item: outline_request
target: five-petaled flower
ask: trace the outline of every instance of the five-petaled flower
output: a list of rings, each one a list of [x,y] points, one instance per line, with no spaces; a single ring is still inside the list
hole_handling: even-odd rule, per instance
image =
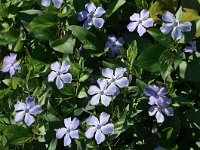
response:
[[[151,27],[153,26],[153,22],[154,22],[152,18],[149,18],[149,11],[148,11],[145,9],[144,9],[139,13],[141,14],[137,13],[134,13],[131,17],[130,15],[130,20],[133,22],[130,22],[127,26],[127,27],[130,32],[133,32],[136,28],[137,26],[137,31],[139,34],[139,36],[141,36],[146,32],[146,28]]]
[[[79,137],[79,134],[77,128],[78,127],[80,123],[78,119],[76,118],[75,117],[72,121],[71,118],[71,117],[64,119],[64,121],[65,127],[61,128],[57,130],[56,135],[57,139],[61,139],[64,135],[64,146],[69,146],[71,143],[71,138],[76,139],[80,138]]]
[[[121,37],[117,39],[114,35],[109,35],[108,38],[108,40],[105,45],[105,49],[110,49],[109,55],[110,57],[114,57],[116,53],[118,56],[120,53],[120,47],[123,46],[123,45],[125,42],[123,38]]]
[[[190,53],[192,53],[196,51],[197,51],[196,42],[197,41],[192,41],[188,43],[192,46],[186,46],[183,50],[184,52],[192,54]]]
[[[105,135],[103,134],[113,134],[114,132],[114,125],[112,123],[106,124],[108,121],[110,117],[110,115],[104,112],[103,111],[100,115],[99,120],[94,116],[89,117],[86,121],[87,124],[91,126],[91,128],[90,126],[86,132],[85,131],[85,136],[89,139],[93,138],[94,134],[95,134],[95,139],[97,142],[97,144],[100,144],[105,141]]]
[[[85,5],[85,9],[88,11],[81,11],[78,15],[78,20],[81,21],[85,20],[86,18],[86,20],[83,25],[84,28],[86,29],[90,29],[92,25],[92,23],[95,27],[100,28],[102,27],[104,23],[104,19],[102,18],[98,18],[101,17],[106,11],[101,7],[97,7],[96,9],[96,6],[91,2],[92,3],[88,3]]]
[[[150,85],[145,91],[145,95],[148,96],[150,96],[149,101],[149,103],[151,106],[148,112],[149,114],[149,116],[151,116],[155,115],[158,123],[162,123],[164,122],[164,118],[163,113],[167,115],[168,116],[173,116],[174,114],[173,108],[169,106],[171,102],[171,98],[170,100],[167,96],[166,98],[167,90],[163,87],[159,89],[156,85]]]
[[[120,92],[118,88],[119,86],[119,88],[128,87],[129,83],[129,82],[128,78],[123,76],[126,71],[127,71],[126,68],[118,67],[120,68],[116,68],[114,73],[113,70],[109,68],[107,68],[102,71],[102,75],[107,78],[108,82],[108,84],[115,85],[116,87],[116,91],[115,96],[119,94]]]
[[[14,75],[16,70],[20,70],[21,68],[19,64],[19,63],[16,62],[17,54],[11,53],[10,52],[10,56],[5,56],[3,61],[2,72],[9,72],[11,77]]]
[[[63,0],[52,0],[52,1],[54,5],[57,9],[60,8],[61,4],[62,6]],[[51,3],[51,0],[42,0],[41,5],[45,7],[49,7]]]
[[[182,32],[187,32],[191,31],[191,26],[193,25],[189,22],[180,23],[178,19],[176,19],[172,13],[168,11],[166,11],[164,15],[163,14],[162,19],[164,22],[160,28],[161,32],[165,34],[168,34],[172,29],[171,35],[174,41],[175,40],[180,40],[182,37]]]
[[[52,72],[48,75],[48,82],[53,82],[56,77],[56,84],[58,89],[60,89],[64,87],[64,83],[71,83],[72,79],[72,75],[69,73],[66,72],[69,70],[70,66],[66,61],[63,61],[61,66],[60,63],[56,61],[57,62],[55,62],[52,64],[51,65]]]
[[[23,119],[25,115],[25,120],[24,118],[25,123],[29,126],[33,123],[35,122],[35,118],[31,115],[35,115],[38,114],[42,112],[41,106],[39,105],[35,105],[35,99],[31,97],[27,97],[26,100],[26,102],[25,103],[19,102],[18,103],[14,105],[15,109],[15,111],[19,111],[16,113],[15,120],[17,122],[19,122],[23,120]]]
[[[112,84],[108,85],[108,81],[106,79],[102,78],[101,78],[97,80],[98,86],[94,85],[90,86],[88,90],[88,94],[90,95],[94,95],[91,99],[90,103],[93,105],[97,105],[99,104],[99,100],[101,100],[101,103],[105,106],[107,107],[110,103],[112,99],[111,96],[115,94],[116,93],[116,89],[115,85]]]

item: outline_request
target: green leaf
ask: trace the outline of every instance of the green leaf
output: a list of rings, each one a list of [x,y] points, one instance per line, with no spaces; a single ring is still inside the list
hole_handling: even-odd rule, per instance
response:
[[[50,143],[50,145],[48,149],[49,150],[56,150],[57,143],[57,139],[55,138],[53,138]]]
[[[115,0],[117,1],[113,1],[110,5],[108,9],[107,8],[106,13],[107,19],[109,17],[122,6],[126,3],[126,0]]]
[[[176,19],[181,20],[183,15],[183,11],[181,6],[178,11],[177,11],[175,15],[176,17]]]
[[[75,43],[76,40],[70,35],[66,35],[64,36],[60,39],[54,40],[49,42],[50,46],[55,50],[62,53],[68,54],[72,54],[74,49]]]
[[[187,119],[189,123],[192,128],[196,128],[200,129],[200,116],[199,118],[200,114],[200,111],[192,109],[188,110],[187,110],[185,114],[186,115],[186,119]]]
[[[8,142],[14,145],[19,145],[23,144],[27,142],[31,139],[31,135],[28,130],[20,126],[14,125],[9,125],[4,131],[4,135],[8,140]]]
[[[164,140],[164,141],[169,140],[172,134],[173,130],[173,128],[171,127],[169,127],[162,130],[162,135],[165,135],[163,136]]]
[[[161,54],[166,48],[163,46],[159,44],[157,45],[155,45],[151,46],[143,51],[139,56],[136,61],[136,65],[142,68],[151,72],[159,72],[161,69],[159,62],[159,59]]]
[[[154,40],[165,46],[168,46],[172,44],[173,42],[173,41],[170,34],[166,35],[161,32],[160,29],[156,28],[151,28],[146,31],[154,38]]]
[[[103,47],[100,43],[99,40],[100,40],[98,36],[97,38],[97,35],[93,33],[88,30],[87,30],[82,27],[74,25],[70,26],[69,25],[68,29],[71,30],[73,35],[80,40],[83,45],[83,48],[93,50],[97,50],[101,49],[99,50],[103,49]]]
[[[129,47],[127,51],[127,57],[130,64],[131,66],[135,60],[136,56],[137,57],[138,52],[137,43],[135,39],[129,46]]]

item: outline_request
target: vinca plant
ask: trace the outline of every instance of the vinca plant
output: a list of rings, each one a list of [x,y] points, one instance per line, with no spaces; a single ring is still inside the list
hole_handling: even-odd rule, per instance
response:
[[[133,150],[200,150],[200,12],[200,0],[194,0],[71,0],[0,0],[0,150]]]

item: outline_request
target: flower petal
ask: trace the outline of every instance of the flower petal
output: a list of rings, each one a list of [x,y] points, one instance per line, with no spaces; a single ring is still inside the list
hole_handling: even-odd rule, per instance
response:
[[[34,124],[35,120],[33,116],[28,113],[26,113],[25,116],[25,122],[29,127],[33,122]]]
[[[172,107],[167,107],[169,108],[165,108],[163,112],[168,116],[173,116],[174,115],[174,111]]]
[[[115,84],[110,84],[106,90],[103,92],[107,95],[114,95],[117,91],[117,86],[116,88]]]
[[[142,25],[147,28],[150,27],[154,26],[153,25],[153,19],[152,18],[148,18],[147,20],[142,21]]]
[[[102,28],[102,27],[104,24],[104,19],[102,18],[93,18],[93,22],[94,26],[98,28]]]
[[[146,31],[146,29],[140,24],[139,23],[137,30],[137,31],[139,34],[139,36],[142,36]]]
[[[107,68],[103,70],[102,73],[103,76],[111,79],[113,78],[113,70],[109,68]]]
[[[93,96],[90,101],[91,105],[98,105],[99,104],[99,100],[101,95],[99,94],[97,94]]]
[[[11,66],[9,71],[11,78],[15,73],[15,71],[13,67],[12,68]]]
[[[119,40],[116,41],[116,45],[119,46],[123,46],[125,42],[124,38],[121,37],[117,39]]]
[[[13,64],[16,60],[17,56],[18,55],[14,53],[10,53],[10,60]]]
[[[57,9],[60,8],[61,4],[62,6],[63,0],[52,0],[52,1],[54,5]]]
[[[158,95],[161,96],[165,96],[167,93],[167,91],[165,87],[163,87],[159,90]]]
[[[101,7],[97,7],[97,8],[94,14],[95,17],[101,17],[106,11]]]
[[[60,72],[65,73],[69,70],[70,66],[70,64],[69,64],[65,61],[63,61],[61,67]]]
[[[194,51],[192,47],[190,46],[186,46],[183,50],[184,52],[189,53],[193,53]]]
[[[60,71],[60,63],[56,61],[56,63],[55,61],[52,65],[51,63],[51,69],[55,71]]]
[[[173,23],[176,22],[176,19],[172,13],[168,11],[166,11],[162,17],[162,20],[169,23]]]
[[[51,0],[42,0],[41,5],[45,7],[46,7],[50,6]]]
[[[105,141],[105,135],[99,130],[97,130],[95,136],[95,138],[97,142],[97,144],[100,144]]]
[[[60,77],[57,77],[56,80],[56,85],[58,89],[62,89],[64,86],[64,85]]]
[[[120,67],[118,68],[116,68],[115,71],[115,79],[118,79],[122,77],[123,75],[127,70],[126,68]]]
[[[145,89],[145,92],[144,92],[146,96],[152,96],[156,97],[157,95],[157,93],[159,89],[156,85],[150,85],[149,87]]]
[[[165,34],[167,34],[171,31],[174,26],[173,23],[163,23],[161,27],[160,28],[161,32]]]
[[[13,64],[14,69],[16,70],[20,70],[21,68],[19,63],[14,63],[16,64]]]
[[[139,22],[140,16],[139,18],[139,13],[134,13],[131,17],[130,15],[130,20],[136,22],[134,21]]]
[[[63,74],[60,76],[63,82],[66,83],[71,83],[72,79],[72,75],[69,73],[65,73],[67,74]]]
[[[89,129],[85,132],[85,136],[89,139],[91,139],[93,137],[96,130],[96,127],[92,127],[88,128]]]
[[[66,134],[64,138],[64,146],[69,146],[71,143],[71,137],[70,139],[69,134]]]
[[[182,35],[182,34],[179,28],[178,27],[174,27],[172,31],[171,35],[174,40],[178,40],[181,39]]]
[[[140,20],[144,20],[148,18],[149,16],[149,11],[145,9],[143,9],[140,13]]]
[[[115,81],[116,85],[120,87],[121,88],[128,87],[129,83],[129,81],[127,77],[123,77]]]
[[[2,72],[6,73],[7,72],[9,71],[11,64],[6,65],[2,66]]]
[[[61,139],[66,133],[67,129],[65,128],[61,128],[57,130],[56,133],[56,137],[57,139]]]
[[[92,20],[89,18],[84,22],[83,27],[83,28],[88,29],[90,29],[92,25]]]
[[[101,103],[105,106],[107,107],[107,105],[108,107],[112,99],[111,97],[105,95],[101,95]]]
[[[102,132],[105,134],[113,134],[114,132],[114,126],[111,122],[110,124],[107,124],[101,127]]]
[[[104,112],[102,112],[99,117],[100,123],[101,125],[105,125],[108,121],[110,117],[110,115]]]
[[[71,137],[71,138],[76,139],[80,138],[79,137],[79,135],[78,130],[74,130],[69,133]]]
[[[178,26],[182,32],[187,32],[191,31],[191,26],[193,25],[189,22],[184,22],[186,23],[182,23]]]
[[[26,108],[29,109],[35,106],[35,99],[31,97],[27,97],[26,100]]]
[[[92,3],[88,3],[85,5],[85,9],[90,13],[95,11],[96,9],[96,5],[95,7],[94,3],[90,2]]]
[[[100,91],[99,87],[98,87],[94,85],[93,85],[89,87],[88,92],[89,95],[93,95],[99,93]]]
[[[157,111],[156,116],[157,122],[159,123],[163,123],[164,122],[164,118],[163,114],[159,111]]]
[[[25,113],[24,111],[19,111],[21,112],[16,113],[15,120],[15,122],[19,122],[23,120]]]
[[[48,75],[48,82],[53,82],[57,75],[57,72],[53,71]]]
[[[157,98],[153,96],[150,96],[148,104],[150,105],[154,105],[157,104]]]
[[[70,128],[71,124],[71,117],[66,118],[64,119],[64,123],[66,128]]]
[[[74,118],[71,122],[70,129],[73,130],[77,129],[78,125],[79,127],[80,121],[77,119],[79,118]]]
[[[133,32],[136,28],[138,26],[138,22],[130,22],[127,26],[127,30],[128,28],[129,32]]]
[[[88,14],[89,13],[85,11],[81,11],[78,15],[78,21],[82,21],[86,19]]]
[[[87,124],[90,125],[98,125],[99,123],[98,119],[94,116],[90,116],[86,121]]]
[[[148,112],[149,116],[151,116],[155,115],[157,111],[158,111],[157,106],[152,106],[150,107]]]
[[[21,110],[25,110],[26,108],[26,104],[21,102],[18,102],[18,103],[14,105],[15,109],[15,111]]]
[[[97,81],[97,82],[99,86],[101,91],[103,91],[107,88],[108,82],[107,80],[103,78],[99,78]]]
[[[33,107],[29,110],[30,114],[34,115],[37,114],[41,113],[42,111],[42,109],[40,105],[37,105]]]
[[[117,40],[117,38],[113,35],[109,35],[108,37],[108,41],[112,44],[116,42]]]

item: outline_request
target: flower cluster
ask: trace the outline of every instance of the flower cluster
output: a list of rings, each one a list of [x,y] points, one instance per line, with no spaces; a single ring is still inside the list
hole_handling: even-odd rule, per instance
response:
[[[158,123],[162,123],[164,122],[164,118],[163,113],[168,116],[172,116],[174,115],[173,108],[169,106],[171,102],[171,99],[170,99],[166,96],[167,92],[165,88],[163,87],[159,89],[156,85],[151,85],[145,90],[145,94],[146,96],[150,96],[149,98],[149,102],[148,102],[151,106],[149,110],[149,116],[151,116],[155,115]]]
[[[97,105],[99,104],[99,100],[101,100],[101,102],[104,106],[108,107],[112,99],[111,96],[117,96],[120,92],[119,88],[127,87],[129,83],[129,82],[128,78],[123,76],[126,71],[126,69],[124,68],[116,68],[115,73],[112,69],[108,68],[107,68],[102,71],[102,75],[107,79],[101,78],[97,80],[98,86],[94,85],[90,86],[88,90],[88,94],[90,95],[94,95],[91,99],[90,103],[93,105]]]

